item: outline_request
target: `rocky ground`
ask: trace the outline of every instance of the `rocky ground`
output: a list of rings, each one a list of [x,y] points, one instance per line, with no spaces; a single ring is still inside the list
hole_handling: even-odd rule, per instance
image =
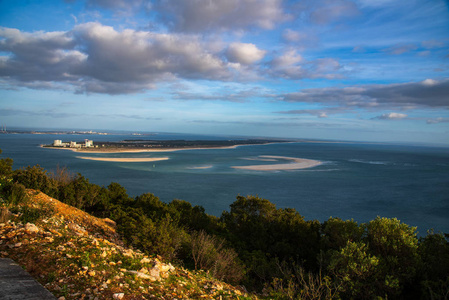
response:
[[[138,251],[126,248],[115,230],[113,220],[96,218],[84,212],[34,190],[28,190],[29,200],[18,210],[2,208],[2,223],[0,223],[0,257],[9,257],[18,263],[59,299],[257,299],[257,297],[246,293],[243,287],[235,287],[215,279],[204,271],[195,272],[161,261],[160,257],[149,257]],[[28,219],[34,222],[23,222]]]

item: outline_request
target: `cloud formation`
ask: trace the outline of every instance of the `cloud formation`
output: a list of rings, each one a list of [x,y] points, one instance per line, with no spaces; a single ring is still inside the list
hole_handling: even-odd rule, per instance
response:
[[[247,43],[231,43],[227,50],[227,56],[230,61],[248,65],[256,62],[262,59],[266,55],[266,51],[258,49],[255,44]]]
[[[97,22],[78,24],[71,31],[61,32],[44,32],[40,31],[31,33],[9,28],[0,28],[0,50],[8,55],[0,57],[0,77],[11,86],[26,86],[31,88],[48,87],[52,86],[59,89],[71,89],[78,93],[92,93],[123,94],[136,93],[155,88],[158,83],[179,79],[194,79],[222,81],[241,80],[252,80],[256,78],[268,77],[293,79],[314,78],[325,78],[329,79],[340,78],[341,63],[332,58],[323,58],[306,62],[295,50],[289,49],[279,55],[271,55],[270,70],[266,70],[263,61],[268,52],[258,48],[255,44],[234,42],[227,47],[223,42],[203,38],[199,35],[176,33],[160,33],[127,29],[119,32],[112,27],[103,25]]]
[[[193,32],[201,32],[211,30],[237,30],[255,27],[265,29],[272,29],[279,23],[288,19],[288,15],[284,13],[282,5],[282,0],[248,0],[244,1],[236,0],[217,0],[213,1],[193,0],[158,0],[154,6],[163,22],[176,31]]]
[[[348,111],[343,107],[326,107],[328,108],[318,109],[303,109],[297,110],[281,111],[275,112],[278,113],[283,114],[302,115],[307,114],[305,115],[310,115],[315,116],[319,118],[327,118],[332,114],[336,114]]]
[[[265,89],[254,87],[250,89],[240,90],[236,91],[235,88],[229,87],[225,87],[225,91],[218,91],[214,93],[203,93],[188,91],[177,91],[172,93],[173,99],[182,100],[190,100],[213,101],[217,101],[236,102],[240,103],[247,102],[254,98],[271,98],[274,96],[267,93]]]
[[[153,88],[157,82],[177,78],[219,80],[228,80],[233,76],[231,72],[232,66],[216,53],[210,51],[207,44],[194,35],[172,34],[162,34],[145,31],[125,30],[120,32],[109,26],[105,26],[99,23],[85,23],[76,26],[71,32],[41,32],[29,33],[7,28],[0,28],[0,50],[10,54],[0,58],[0,76],[11,83],[16,82],[60,82],[74,86],[78,92],[89,92],[115,94],[128,93],[133,93]],[[255,58],[254,53],[252,57],[246,58],[249,62]]]
[[[438,117],[440,118],[429,119],[425,122],[428,124],[432,124],[445,123],[449,123],[449,118]]]
[[[321,78],[331,79],[342,78],[341,72],[342,67],[336,59],[332,58],[323,58],[307,61],[294,49],[289,49],[280,55],[274,57],[269,64],[269,73],[275,78],[279,77],[287,79]]]
[[[332,23],[338,21],[342,19],[356,16],[360,14],[356,4],[352,1],[346,0],[322,0],[320,1],[313,1],[313,9],[311,13],[310,18],[312,22],[320,25]]]
[[[405,109],[418,106],[449,108],[449,79],[438,80],[429,79],[419,82],[397,84],[357,86],[340,88],[330,88],[304,89],[298,92],[281,95],[283,100],[289,102],[316,103],[320,103],[350,107],[367,108],[376,108],[395,107]]]
[[[386,113],[379,116],[373,118],[373,119],[384,120],[398,120],[402,119],[407,118],[407,116],[406,114],[391,112],[390,113]]]

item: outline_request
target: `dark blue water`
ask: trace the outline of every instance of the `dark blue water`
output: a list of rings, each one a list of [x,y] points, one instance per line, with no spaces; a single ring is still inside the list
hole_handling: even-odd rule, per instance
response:
[[[106,186],[111,182],[117,182],[125,187],[130,195],[134,196],[147,192],[153,193],[166,203],[174,199],[182,199],[204,207],[208,213],[219,216],[234,201],[237,195],[256,195],[268,199],[279,207],[293,207],[307,219],[327,220],[330,216],[366,222],[378,216],[395,217],[407,224],[417,227],[421,235],[431,228],[449,233],[449,149],[425,147],[371,144],[327,143],[301,143],[242,146],[235,149],[197,150],[157,153],[83,154],[62,150],[40,148],[39,144],[50,144],[56,139],[81,141],[87,138],[99,141],[115,141],[137,137],[121,135],[108,136],[56,135],[44,135],[18,134],[14,135],[0,135],[0,147],[3,151],[3,157],[13,157],[15,168],[38,164],[48,170],[53,170],[58,166],[65,166],[75,173],[81,173],[93,183]],[[230,167],[252,164],[268,164],[252,160],[260,155],[272,155],[322,160],[322,165],[308,169],[288,171],[261,171],[239,170]],[[170,157],[167,161],[137,163],[104,162],[78,159],[79,155],[103,157]],[[149,138],[166,139],[192,138],[197,139],[221,139],[217,137],[191,136],[168,134],[160,134]]]

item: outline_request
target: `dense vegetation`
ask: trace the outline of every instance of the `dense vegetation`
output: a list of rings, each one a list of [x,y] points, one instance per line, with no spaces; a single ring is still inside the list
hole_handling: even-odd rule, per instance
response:
[[[164,203],[152,194],[144,194],[131,199],[124,188],[115,182],[104,188],[91,183],[80,174],[74,175],[62,168],[49,172],[38,166],[13,171],[13,160],[0,158],[0,207],[11,207],[25,196],[25,188],[37,189],[68,204],[100,217],[107,217],[116,221],[118,230],[128,244],[149,254],[157,254],[167,259],[193,269],[205,269],[218,278],[234,284],[240,284],[272,298],[287,299],[449,299],[449,234],[429,232],[426,237],[418,238],[414,228],[402,223],[398,219],[378,218],[365,224],[359,224],[355,221],[332,218],[323,223],[314,220],[308,221],[294,209],[279,209],[267,200],[252,196],[240,196],[220,218],[206,214],[203,208],[181,200]]]

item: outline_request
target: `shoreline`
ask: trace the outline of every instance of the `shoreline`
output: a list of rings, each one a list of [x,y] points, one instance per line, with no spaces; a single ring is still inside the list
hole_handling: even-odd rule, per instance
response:
[[[169,160],[169,157],[149,158],[115,158],[97,157],[96,157],[76,156],[76,158],[88,160],[100,161],[111,162],[151,162]]]
[[[261,161],[267,161],[267,159],[274,161],[278,161],[280,159],[293,161],[289,163],[272,164],[268,165],[259,165],[237,166],[233,166],[230,168],[239,169],[259,171],[274,171],[289,170],[293,170],[311,168],[322,164],[322,162],[315,160],[298,158],[281,156],[261,155],[257,157],[259,157]],[[256,160],[258,159],[253,159]]]
[[[276,142],[271,143],[259,144],[244,144],[227,146],[207,147],[198,147],[174,148],[152,149],[145,148],[131,149],[132,150],[126,149],[109,149],[111,148],[106,149],[102,149],[94,148],[96,150],[88,150],[81,148],[74,148],[60,147],[46,146],[42,145],[39,147],[44,148],[62,150],[69,150],[74,152],[83,153],[92,153],[96,154],[103,153],[112,153],[110,154],[119,153],[134,153],[157,152],[170,152],[192,150],[213,150],[230,149],[234,149],[241,146],[257,146],[262,145],[279,144]],[[294,143],[292,142],[281,142],[284,143]]]

